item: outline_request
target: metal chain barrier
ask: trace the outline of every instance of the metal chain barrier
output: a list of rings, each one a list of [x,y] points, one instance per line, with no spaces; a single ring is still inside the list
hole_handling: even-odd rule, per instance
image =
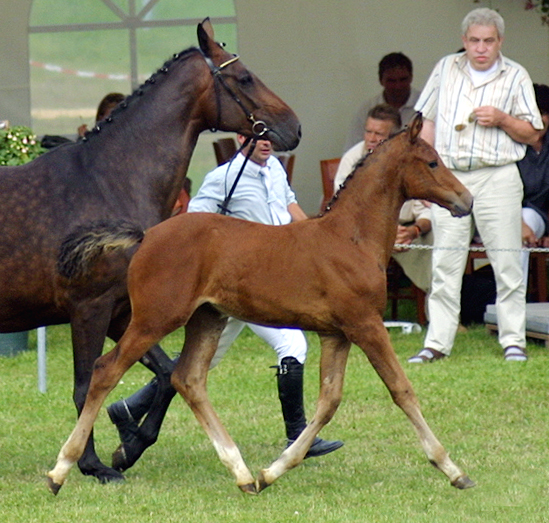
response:
[[[436,247],[432,245],[427,245],[415,244],[394,244],[395,248],[429,250],[448,250],[459,251],[466,250],[470,252],[486,252],[488,249],[483,246],[469,246],[468,248],[460,247]],[[543,247],[524,247],[521,249],[506,248],[496,249],[489,249],[494,252],[498,251],[503,252],[518,252],[522,251],[533,252],[545,252],[549,253],[549,248]]]

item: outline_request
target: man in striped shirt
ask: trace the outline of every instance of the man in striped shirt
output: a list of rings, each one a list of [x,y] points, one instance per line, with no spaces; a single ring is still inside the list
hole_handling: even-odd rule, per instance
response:
[[[468,254],[467,250],[476,224],[495,274],[497,290],[496,302],[499,338],[507,361],[526,361],[525,344],[525,296],[520,259],[521,239],[521,204],[523,189],[516,162],[524,156],[527,144],[533,144],[543,126],[529,75],[524,68],[501,54],[505,23],[499,13],[486,8],[472,10],[462,21],[462,40],[465,51],[445,57],[435,67],[415,107],[426,118],[421,136],[435,146],[445,164],[475,197],[472,216],[457,219],[435,204],[432,208],[434,239],[432,288],[428,303],[430,322],[423,349],[407,361],[411,363],[431,362],[450,355],[459,321],[461,284]]]

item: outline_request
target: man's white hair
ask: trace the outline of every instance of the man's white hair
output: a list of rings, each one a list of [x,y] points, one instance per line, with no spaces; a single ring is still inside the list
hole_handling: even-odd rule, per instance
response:
[[[503,39],[505,27],[504,21],[501,15],[497,12],[488,8],[477,8],[468,13],[462,21],[462,32],[463,36],[466,36],[468,30],[472,25],[491,26],[496,27],[499,37]]]

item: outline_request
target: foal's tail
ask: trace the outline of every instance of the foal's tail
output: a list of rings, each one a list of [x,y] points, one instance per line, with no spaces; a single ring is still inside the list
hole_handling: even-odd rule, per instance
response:
[[[127,249],[141,242],[144,236],[144,231],[134,224],[124,221],[95,221],[78,227],[64,239],[60,248],[57,261],[57,270],[59,274],[69,279],[76,279],[86,274],[93,263],[104,253],[120,249]]]

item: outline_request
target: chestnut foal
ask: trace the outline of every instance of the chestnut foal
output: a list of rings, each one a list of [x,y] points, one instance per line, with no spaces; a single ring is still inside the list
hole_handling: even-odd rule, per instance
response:
[[[447,208],[457,217],[471,213],[472,197],[443,164],[434,149],[419,137],[423,119],[418,113],[409,128],[379,146],[355,170],[320,216],[306,221],[274,227],[214,214],[191,213],[173,218],[148,230],[129,267],[128,286],[133,309],[130,325],[114,349],[97,360],[85,405],[75,428],[59,454],[55,468],[48,475],[49,488],[56,494],[82,452],[104,400],[123,375],[151,346],[181,326],[186,325],[186,341],[171,378],[173,386],[182,395],[212,441],[221,461],[228,467],[242,491],[255,494],[273,483],[277,478],[300,463],[317,434],[331,420],[341,400],[346,361],[352,342],[362,349],[389,390],[393,400],[411,420],[429,461],[442,471],[458,489],[475,486],[468,476],[454,464],[423,418],[417,398],[393,350],[383,319],[386,301],[386,269],[394,243],[399,209],[407,198],[424,198]],[[320,391],[315,415],[297,440],[255,479],[209,401],[206,389],[208,368],[228,315],[263,325],[292,327],[319,332],[321,342]],[[118,243],[123,252],[125,232],[117,236],[98,230],[96,235],[87,235],[101,249],[113,248],[99,257],[115,256]],[[85,259],[93,250],[84,242],[75,241],[76,250],[72,259],[84,273],[96,263]]]

